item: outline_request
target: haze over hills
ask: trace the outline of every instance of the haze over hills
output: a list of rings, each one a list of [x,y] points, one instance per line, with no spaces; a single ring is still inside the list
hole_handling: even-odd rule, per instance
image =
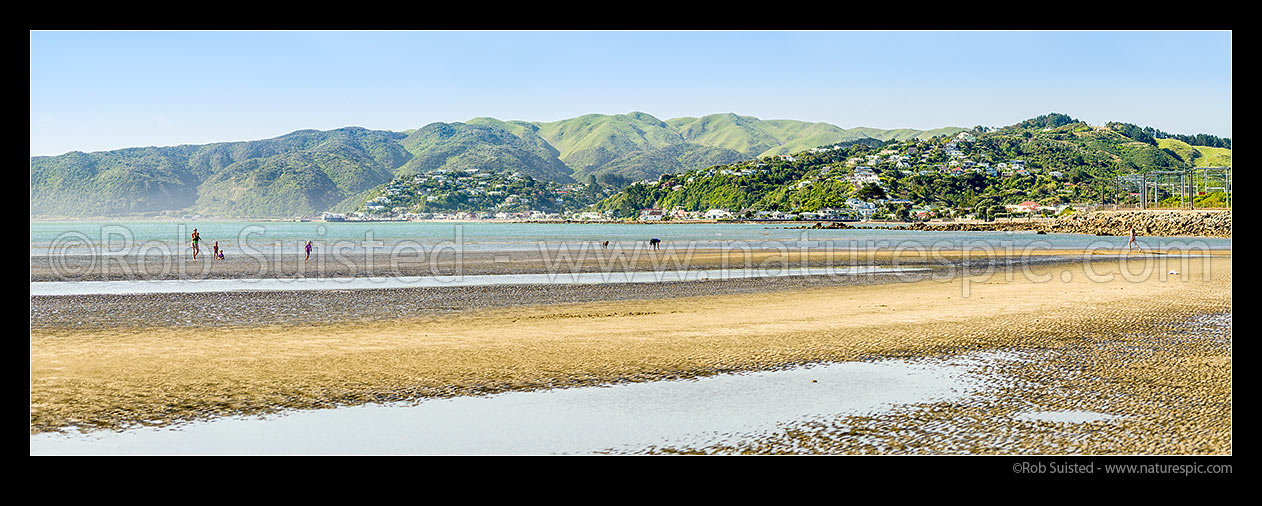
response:
[[[158,213],[177,210],[212,216],[255,218],[313,215],[356,201],[396,176],[440,170],[479,169],[517,172],[547,181],[633,180],[859,139],[900,140],[958,133],[966,128],[950,127],[927,131],[915,130],[844,129],[833,125],[789,120],[765,120],[728,113],[663,121],[644,112],[614,115],[592,114],[554,122],[504,121],[492,118],[476,118],[464,123],[433,123],[405,133],[350,127],[327,131],[303,130],[264,140],[164,147],[131,148],[101,152],[32,157],[30,169],[31,215],[76,217]]]

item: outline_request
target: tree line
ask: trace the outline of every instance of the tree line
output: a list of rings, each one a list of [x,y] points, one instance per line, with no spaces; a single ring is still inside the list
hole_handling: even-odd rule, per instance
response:
[[[1174,139],[1195,146],[1201,146],[1231,149],[1231,139],[1201,133],[1193,135],[1172,134],[1150,127],[1140,127],[1136,125],[1127,123],[1109,123],[1108,127],[1134,140],[1156,145],[1156,139]]]

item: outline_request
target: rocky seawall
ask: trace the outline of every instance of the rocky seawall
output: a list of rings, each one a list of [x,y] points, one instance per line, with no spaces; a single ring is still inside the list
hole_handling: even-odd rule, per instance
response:
[[[1043,220],[979,223],[917,223],[900,228],[907,230],[942,231],[1036,231],[1048,233],[1071,233],[1113,236],[1129,235],[1131,227],[1139,236],[1172,236],[1231,237],[1231,211],[1189,211],[1100,211],[1059,217],[1053,220]]]

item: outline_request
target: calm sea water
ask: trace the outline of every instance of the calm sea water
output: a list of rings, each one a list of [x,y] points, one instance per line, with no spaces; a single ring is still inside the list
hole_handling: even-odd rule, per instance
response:
[[[34,222],[30,223],[30,255],[94,254],[111,255],[138,253],[183,252],[193,229],[197,227],[207,251],[217,240],[220,247],[235,251],[245,248],[298,254],[307,240],[317,248],[337,245],[353,249],[417,244],[426,248],[447,245],[470,251],[538,251],[541,246],[574,248],[608,241],[623,246],[642,244],[654,237],[661,239],[664,247],[737,248],[812,248],[859,249],[913,247],[963,248],[976,247],[1006,248],[1089,249],[1125,248],[1129,238],[1073,234],[1036,234],[1032,232],[933,232],[894,230],[879,227],[859,229],[827,230],[790,229],[790,225],[737,223],[725,224],[611,224],[403,222],[352,223],[290,222]],[[1231,249],[1231,238],[1161,237],[1139,237],[1140,244],[1148,250],[1187,249]]]

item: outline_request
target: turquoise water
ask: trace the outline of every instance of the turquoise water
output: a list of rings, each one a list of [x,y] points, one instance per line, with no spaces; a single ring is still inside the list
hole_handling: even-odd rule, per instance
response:
[[[339,244],[359,248],[417,244],[427,247],[454,245],[469,251],[538,251],[540,245],[578,247],[607,241],[625,247],[646,243],[651,237],[661,238],[663,247],[791,248],[811,248],[858,249],[911,247],[954,249],[974,247],[1011,248],[1089,249],[1125,248],[1129,238],[1073,234],[1036,234],[1032,232],[936,232],[893,230],[882,228],[827,230],[788,229],[788,225],[747,223],[701,224],[612,224],[431,222],[324,223],[320,222],[36,222],[30,223],[30,255],[67,254],[127,254],[149,249],[148,253],[186,250],[192,229],[197,228],[203,240],[203,250],[209,250],[216,241],[226,249],[280,247],[296,255],[307,240],[317,248]],[[1231,249],[1231,238],[1139,237],[1140,246],[1150,250],[1183,249]]]

